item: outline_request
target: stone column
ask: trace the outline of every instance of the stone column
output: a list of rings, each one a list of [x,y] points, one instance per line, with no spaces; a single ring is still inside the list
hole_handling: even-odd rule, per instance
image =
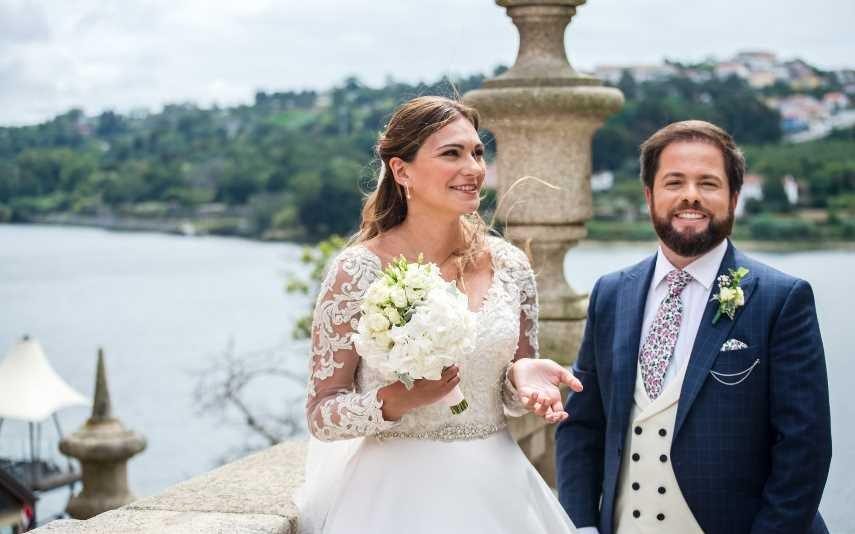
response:
[[[584,0],[496,0],[507,12],[519,31],[520,43],[516,63],[502,75],[484,82],[483,88],[466,93],[463,100],[480,111],[484,127],[492,132],[497,142],[498,207],[497,220],[508,238],[529,253],[537,278],[540,307],[539,340],[542,354],[569,366],[576,354],[581,339],[586,311],[586,296],[577,294],[566,281],[563,272],[564,258],[567,251],[586,235],[585,222],[592,216],[591,173],[591,138],[607,117],[620,109],[624,99],[619,90],[603,86],[599,80],[576,72],[568,62],[564,45],[565,29]],[[537,423],[524,418],[512,424],[512,430],[536,466],[550,483],[554,482],[553,433]]]
[[[127,460],[146,448],[145,437],[126,429],[118,419],[113,417],[104,363],[103,351],[99,348],[95,392],[92,414],[82,427],[73,434],[62,439],[59,446],[61,453],[78,459],[82,467],[83,490],[70,499],[66,510],[74,519],[88,519],[105,511],[118,508],[135,500],[128,487],[127,476]]]

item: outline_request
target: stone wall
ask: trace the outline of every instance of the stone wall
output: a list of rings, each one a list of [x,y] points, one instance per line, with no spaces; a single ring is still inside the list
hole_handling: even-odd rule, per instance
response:
[[[57,520],[33,531],[38,534],[114,534],[119,533],[144,534],[211,534],[215,533],[244,534],[296,534],[298,513],[292,499],[293,493],[302,482],[306,444],[302,440],[283,443],[173,486],[158,495],[140,499],[119,509],[103,513],[87,521],[69,520]]]
[[[212,534],[216,533],[241,534],[297,534],[298,513],[292,497],[302,483],[306,450],[306,441],[289,441],[262,451],[171,487],[157,495],[140,499],[125,506],[84,521],[67,519],[54,521],[31,532],[39,534]],[[541,469],[549,469],[553,462],[549,435],[554,429],[532,414],[510,421],[510,430],[534,465]]]

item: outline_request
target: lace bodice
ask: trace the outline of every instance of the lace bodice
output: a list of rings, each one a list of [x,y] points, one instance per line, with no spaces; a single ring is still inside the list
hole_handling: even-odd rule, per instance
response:
[[[410,438],[454,440],[485,436],[504,427],[506,415],[521,415],[525,411],[506,373],[512,361],[521,357],[537,357],[537,298],[534,276],[525,254],[502,238],[491,236],[487,238],[493,273],[492,283],[477,313],[477,348],[460,363],[460,387],[469,402],[469,410],[455,416],[441,403],[425,406],[407,413],[398,421],[385,421],[382,416],[382,403],[377,397],[378,390],[389,383],[376,372],[362,364],[351,339],[359,318],[361,301],[367,289],[382,270],[380,259],[363,245],[346,248],[332,264],[321,286],[312,324],[312,354],[307,403],[308,428],[316,438],[327,441],[371,435],[384,439]]]

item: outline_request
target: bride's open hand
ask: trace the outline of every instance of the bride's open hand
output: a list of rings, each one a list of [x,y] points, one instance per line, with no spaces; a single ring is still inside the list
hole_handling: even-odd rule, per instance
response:
[[[565,384],[576,392],[581,392],[583,387],[580,381],[573,376],[572,372],[550,359],[521,358],[515,361],[511,368],[510,379],[516,388],[525,407],[533,413],[544,418],[551,423],[563,421],[568,415],[563,408],[563,402],[559,388],[560,384]]]

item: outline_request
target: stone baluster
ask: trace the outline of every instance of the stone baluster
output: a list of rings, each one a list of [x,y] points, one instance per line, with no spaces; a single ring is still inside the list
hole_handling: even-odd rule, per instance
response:
[[[537,278],[540,306],[539,340],[541,353],[566,365],[571,363],[580,344],[586,311],[586,297],[575,292],[564,278],[564,260],[566,252],[586,236],[585,222],[592,216],[592,197],[590,184],[592,136],[608,116],[620,109],[624,99],[618,89],[603,86],[599,80],[576,72],[567,60],[564,44],[565,29],[584,0],[495,0],[505,9],[519,31],[520,43],[515,65],[499,76],[485,81],[482,88],[467,93],[463,100],[479,110],[485,128],[493,133],[497,144],[498,206],[497,217],[506,237],[529,253]],[[512,431],[546,480],[554,484],[554,434],[529,416],[512,423]]]

